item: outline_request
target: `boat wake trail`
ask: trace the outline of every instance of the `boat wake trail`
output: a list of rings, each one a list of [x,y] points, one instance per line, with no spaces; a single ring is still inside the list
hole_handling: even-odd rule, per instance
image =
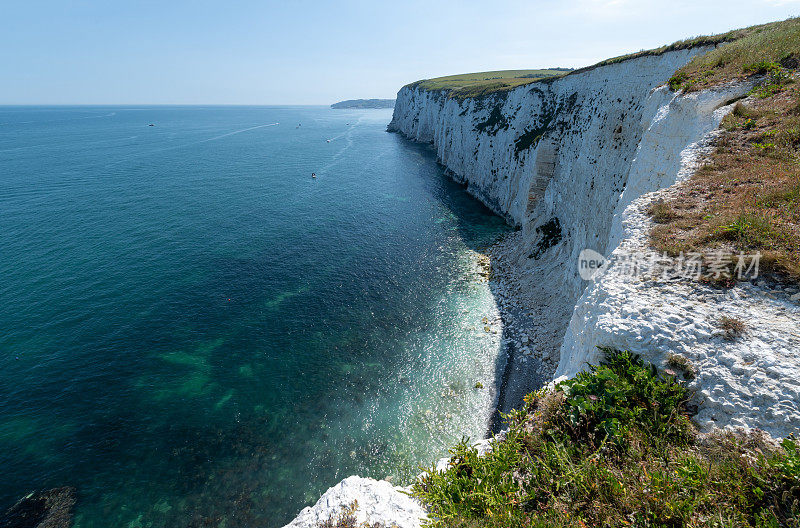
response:
[[[345,138],[347,143],[335,153],[329,162],[322,167],[316,174],[322,175],[326,173],[326,171],[336,165],[339,161],[341,157],[353,144],[352,133],[356,125],[350,125],[346,132],[332,138],[325,140],[329,143],[338,139]]]
[[[152,150],[147,152],[143,152],[135,156],[130,157],[113,162],[106,165],[107,168],[130,160],[136,158],[146,155],[183,148],[195,145],[213,141],[245,132],[257,129],[276,126],[281,123],[276,122],[274,123],[264,124],[230,132],[209,138],[159,149]]]
[[[208,142],[216,140],[237,134],[245,132],[256,129],[280,125],[277,121],[276,123],[273,123],[255,126],[231,132],[193,143],[182,146],[187,146],[193,144]]]

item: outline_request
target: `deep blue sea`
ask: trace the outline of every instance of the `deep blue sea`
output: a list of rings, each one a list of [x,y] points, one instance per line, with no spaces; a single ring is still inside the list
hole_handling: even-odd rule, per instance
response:
[[[476,272],[476,254],[508,229],[505,224],[444,175],[431,149],[386,132],[391,110],[333,110],[319,107],[0,107],[0,511],[31,490],[68,485],[77,488],[76,527],[280,527],[330,486],[352,473],[404,482],[463,436],[482,437],[492,408],[499,335],[485,332],[482,318],[497,313],[493,297]]]

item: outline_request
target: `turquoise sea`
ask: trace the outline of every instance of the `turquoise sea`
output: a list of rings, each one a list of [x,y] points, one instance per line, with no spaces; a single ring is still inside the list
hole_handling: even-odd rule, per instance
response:
[[[444,175],[431,149],[385,132],[391,110],[333,110],[321,107],[0,107],[0,511],[31,490],[68,485],[77,488],[76,527],[279,527],[341,478],[354,474],[405,481],[463,436],[483,437],[492,408],[499,335],[486,332],[481,318],[497,312],[489,287],[476,272],[476,253],[508,229],[505,224]]]

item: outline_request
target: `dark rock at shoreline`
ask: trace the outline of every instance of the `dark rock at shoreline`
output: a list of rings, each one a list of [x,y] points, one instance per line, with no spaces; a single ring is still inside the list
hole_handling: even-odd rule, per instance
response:
[[[62,487],[39,492],[33,492],[22,498],[13,506],[0,516],[0,528],[70,528],[72,524],[73,510],[76,500],[76,489],[71,487]]]

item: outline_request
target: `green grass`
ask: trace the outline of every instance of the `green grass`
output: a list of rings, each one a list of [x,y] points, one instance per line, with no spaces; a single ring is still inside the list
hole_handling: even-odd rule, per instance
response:
[[[673,89],[697,90],[740,79],[753,75],[766,75],[768,79],[767,86],[780,86],[787,78],[787,71],[797,68],[800,57],[800,18],[791,18],[787,20],[745,28],[728,34],[725,40],[729,42],[695,58],[674,74],[669,83]],[[774,88],[761,96],[766,96],[774,94]]]
[[[574,71],[578,72],[602,66],[623,62],[632,59],[648,56],[657,56],[669,52],[705,46],[718,45],[734,41],[745,36],[750,28],[739,29],[720,34],[693,37],[675,42],[671,44],[648,50],[644,50],[637,52],[607,59],[589,67],[580,69]]]
[[[716,434],[700,438],[689,421],[691,394],[673,375],[662,373],[630,353],[607,349],[605,362],[550,390],[528,395],[524,409],[509,414],[509,431],[504,439],[494,441],[492,452],[480,457],[465,439],[453,449],[447,471],[428,470],[412,488],[412,494],[428,505],[430,525],[440,527],[576,527],[599,526],[685,527],[800,527],[800,454],[796,440],[787,438],[780,447],[773,446],[757,434]]]
[[[428,91],[439,91],[446,92],[448,96],[458,99],[463,99],[501,92],[544,79],[562,76],[570,71],[569,69],[540,69],[538,70],[508,70],[481,72],[447,76],[418,81],[406,86],[411,88],[416,87]]]
[[[673,89],[697,89],[757,73],[780,76],[788,65],[792,67],[800,56],[800,18],[739,29],[720,34],[689,38],[656,48],[610,58],[593,65],[575,70],[561,68],[530,70],[508,70],[481,72],[447,76],[417,81],[406,86],[423,90],[445,92],[448,97],[459,99],[476,98],[506,92],[516,87],[573,73],[583,72],[599,67],[647,56],[657,56],[668,52],[704,46],[717,46],[714,50],[695,58],[690,64],[676,72],[669,82]]]
[[[746,30],[736,30],[724,34],[691,38],[649,50],[645,50],[604,60],[594,65],[576,70],[565,68],[522,70],[506,70],[471,73],[447,76],[417,81],[406,86],[410,88],[419,88],[423,90],[445,92],[449,97],[461,100],[469,98],[479,98],[483,96],[506,92],[519,86],[563,76],[575,72],[582,72],[598,67],[641,57],[658,55],[671,51],[707,45],[712,45],[735,40],[743,35]]]

